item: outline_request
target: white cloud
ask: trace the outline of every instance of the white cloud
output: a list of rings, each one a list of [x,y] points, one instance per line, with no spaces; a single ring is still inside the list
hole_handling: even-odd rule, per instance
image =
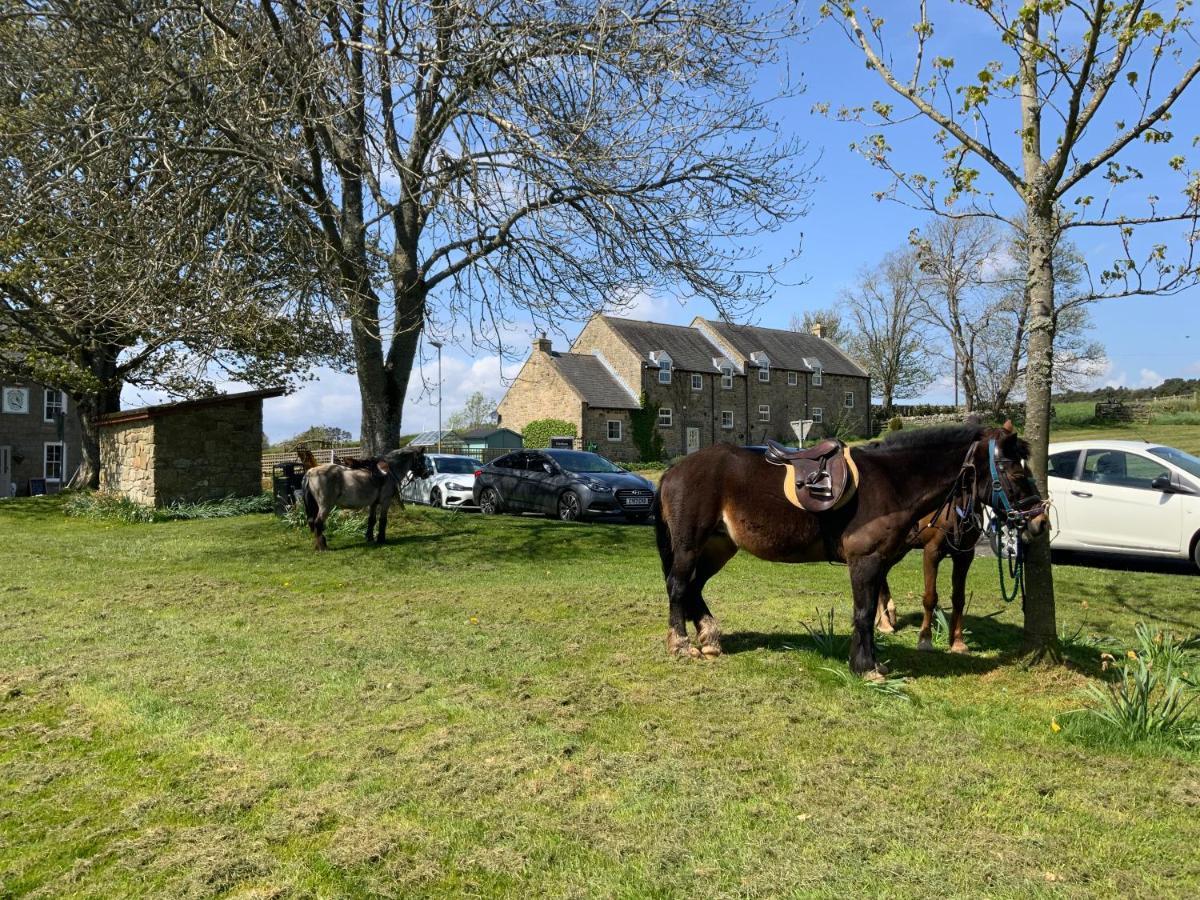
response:
[[[1163,377],[1153,370],[1143,367],[1140,371],[1140,379],[1138,385],[1140,387],[1153,387],[1159,385],[1164,381]]]
[[[656,296],[639,290],[626,300],[618,301],[607,313],[615,317],[671,324],[689,324],[696,315],[695,309],[686,302],[681,302],[674,298],[660,295]]]

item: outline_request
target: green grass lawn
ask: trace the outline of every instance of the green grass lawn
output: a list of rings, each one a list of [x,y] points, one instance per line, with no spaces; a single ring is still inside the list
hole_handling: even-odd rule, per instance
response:
[[[1065,712],[1084,706],[1083,686],[1099,677],[1098,648],[1072,645],[1071,666],[1025,670],[1015,660],[1021,610],[1001,604],[990,559],[977,562],[970,584],[969,657],[915,652],[919,568],[910,557],[891,579],[905,628],[881,642],[907,697],[886,696],[844,676],[846,663],[817,653],[802,624],[832,606],[842,635],[849,620],[847,572],[829,565],[784,566],[738,557],[711,583],[708,597],[726,632],[726,655],[715,661],[675,661],[664,653],[666,603],[651,528],[412,511],[394,516],[388,547],[367,548],[360,537],[333,539],[334,552],[317,556],[306,537],[266,516],[117,527],[63,517],[54,499],[0,503],[0,897],[47,897],[648,896],[1197,896],[1200,884],[1200,755],[1166,748],[1109,745]],[[1200,576],[1061,566],[1055,571],[1063,627],[1128,642],[1138,620],[1186,633],[1200,628]]]

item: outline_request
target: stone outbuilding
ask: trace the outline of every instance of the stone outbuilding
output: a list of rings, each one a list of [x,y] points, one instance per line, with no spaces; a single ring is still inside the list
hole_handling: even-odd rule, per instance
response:
[[[193,502],[261,494],[262,422],[262,400],[283,395],[282,388],[211,397],[111,413],[98,419],[100,435],[100,490],[119,493],[142,505],[162,506],[176,501]]]

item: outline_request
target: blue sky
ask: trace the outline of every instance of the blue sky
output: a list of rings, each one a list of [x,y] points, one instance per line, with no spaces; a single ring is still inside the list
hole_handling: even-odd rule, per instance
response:
[[[876,74],[866,69],[858,52],[832,23],[818,23],[809,41],[790,47],[787,62],[792,72],[802,71],[808,92],[775,107],[779,122],[808,141],[812,156],[820,155],[810,213],[788,233],[767,236],[759,243],[764,260],[783,258],[803,234],[802,253],[783,273],[784,286],[750,317],[759,324],[785,328],[794,313],[835,304],[840,290],[852,284],[858,271],[906,242],[909,231],[925,224],[929,215],[871,196],[888,185],[888,178],[848,148],[868,130],[861,126],[841,123],[810,112],[814,102],[826,101],[833,105],[868,105],[873,98],[890,99]],[[1106,347],[1108,367],[1097,383],[1149,386],[1171,376],[1200,377],[1200,291],[1194,288],[1177,296],[1110,300],[1093,305],[1094,338]],[[338,425],[358,435],[360,406],[354,375],[321,370],[316,379],[289,396],[265,404],[265,429],[274,441],[314,424]],[[447,417],[475,390],[499,400],[518,369],[533,329],[518,322],[508,338],[520,358],[511,361],[468,345],[446,345],[442,361],[443,408]],[[958,59],[959,69],[972,72],[987,59],[992,37],[963,6],[951,6],[947,19],[937,20],[936,53],[974,53],[975,59]],[[421,366],[414,371],[404,415],[405,433],[437,426],[437,371],[432,349],[426,347]],[[886,132],[900,165],[935,173],[939,149],[931,143],[932,127],[920,120]],[[680,304],[667,297],[639,297],[622,315],[684,324],[696,315],[712,315],[712,309],[703,303]],[[1170,152],[1189,153],[1194,123],[1200,122],[1200,86],[1194,85],[1176,108],[1174,125],[1179,134]],[[1180,177],[1157,165],[1151,152],[1135,147],[1133,159],[1145,165],[1146,180],[1135,187],[1139,195],[1156,192],[1168,198]],[[1096,269],[1112,260],[1111,236],[1080,229],[1073,237]],[[992,110],[994,134],[1011,133],[1017,113],[1015,105]],[[937,401],[951,399],[947,378],[931,383],[923,399]],[[1009,187],[996,186],[997,205],[1006,215],[1017,208]],[[552,339],[562,349],[582,325],[565,321]],[[762,71],[759,90],[771,91],[783,68]],[[128,390],[124,402],[132,405],[155,399]],[[1185,53],[1196,55],[1196,44],[1185,44]],[[897,59],[906,59],[902,47],[896,46]],[[1195,164],[1198,152],[1192,149],[1188,160]],[[1006,158],[1018,162],[1011,149]]]

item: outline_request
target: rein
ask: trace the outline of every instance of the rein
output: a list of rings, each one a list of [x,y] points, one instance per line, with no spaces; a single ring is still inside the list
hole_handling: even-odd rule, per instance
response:
[[[947,539],[953,549],[962,550],[967,548],[960,546],[964,524],[976,517],[975,506],[976,499],[974,486],[976,479],[974,459],[978,441],[974,441],[968,448],[961,467],[946,497],[934,512],[927,527],[933,527],[947,535]],[[907,539],[909,545],[915,547],[922,543],[919,538],[920,534],[924,529],[919,519],[913,526]],[[949,529],[943,528],[937,521],[949,512],[951,524]]]

